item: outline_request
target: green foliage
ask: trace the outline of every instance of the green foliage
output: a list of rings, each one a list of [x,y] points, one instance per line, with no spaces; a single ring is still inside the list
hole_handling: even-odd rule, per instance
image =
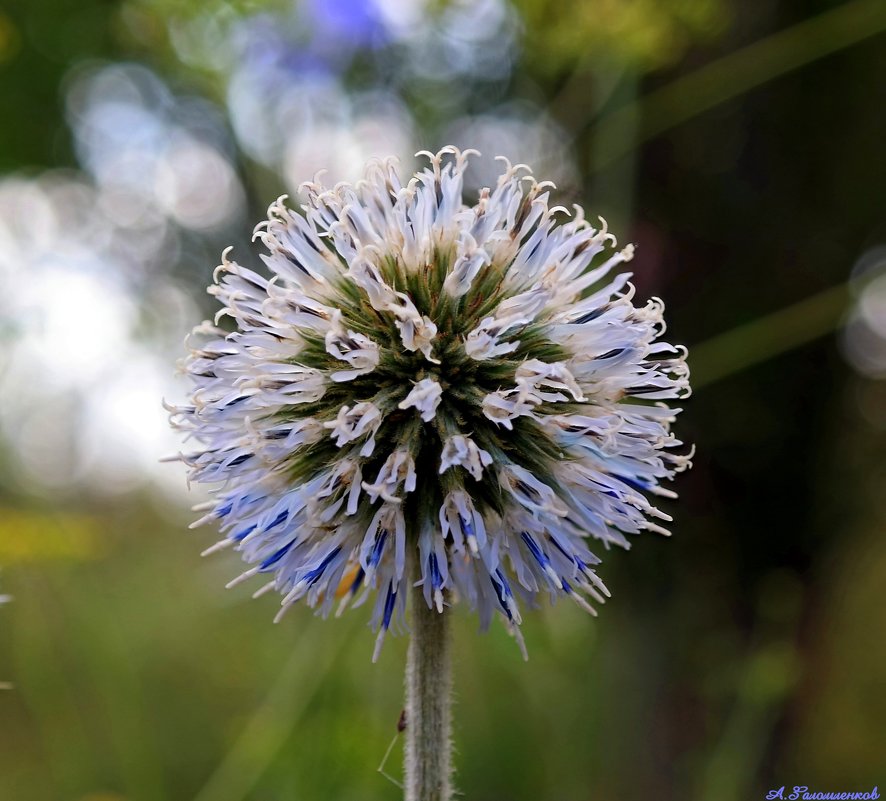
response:
[[[579,0],[573,3],[563,3],[556,0],[516,0],[515,5],[521,12],[527,31],[528,57],[534,68],[545,74],[562,74],[580,66],[603,64],[644,72],[662,68],[677,62],[693,45],[713,42],[727,29],[732,10],[725,0],[681,0],[677,2],[663,3],[652,0]]]
[[[72,163],[72,157],[64,129],[63,107],[59,89],[71,65],[86,59],[109,57],[115,53],[112,32],[114,3],[109,0],[42,0],[36,3],[25,0],[7,0],[0,9],[0,116],[5,122],[0,128],[0,173],[19,168],[35,168]]]

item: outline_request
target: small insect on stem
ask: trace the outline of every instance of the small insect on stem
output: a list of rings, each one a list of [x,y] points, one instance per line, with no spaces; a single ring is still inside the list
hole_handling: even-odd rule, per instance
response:
[[[407,725],[407,717],[405,707],[401,712],[397,722],[397,732],[392,739],[377,770],[384,777],[401,789],[404,789],[403,783],[397,780],[385,772],[384,768],[397,740],[405,730]]]

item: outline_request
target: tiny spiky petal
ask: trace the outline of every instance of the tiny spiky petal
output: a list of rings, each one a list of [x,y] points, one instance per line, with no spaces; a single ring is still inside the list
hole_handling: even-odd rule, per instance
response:
[[[474,207],[462,204],[463,176],[469,153],[446,147],[404,187],[391,161],[371,163],[358,185],[305,183],[302,215],[277,200],[255,234],[266,245],[271,280],[224,257],[211,291],[236,325],[232,334],[208,323],[198,326],[184,367],[194,384],[190,404],[173,409],[172,421],[203,446],[184,456],[192,481],[214,485],[214,500],[201,522],[218,521],[225,538],[209,551],[232,544],[251,567],[237,581],[264,573],[283,598],[281,612],[300,599],[326,613],[374,593],[373,624],[383,633],[404,613],[408,558],[418,559],[425,600],[438,609],[458,597],[477,610],[484,627],[497,611],[513,629],[520,622],[519,599],[532,604],[538,595],[570,596],[586,609],[609,593],[594,571],[599,559],[587,548],[588,537],[627,547],[626,534],[666,530],[653,521],[670,519],[651,504],[648,495],[674,496],[659,485],[691,464],[669,429],[678,411],[665,402],[689,396],[685,350],[661,341],[663,304],[657,299],[635,308],[629,274],[612,272],[634,255],[632,246],[617,251],[614,236],[589,224],[578,206],[572,219],[556,219],[563,210],[548,207],[549,187],[507,163],[495,189],[483,189]]]

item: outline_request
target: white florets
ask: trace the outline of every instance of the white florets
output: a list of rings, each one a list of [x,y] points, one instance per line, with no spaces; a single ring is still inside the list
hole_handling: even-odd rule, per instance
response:
[[[570,596],[585,608],[609,594],[593,569],[600,561],[588,548],[589,537],[628,547],[624,534],[666,530],[653,520],[669,520],[646,496],[674,494],[659,485],[690,465],[669,428],[679,410],[664,403],[689,395],[685,350],[661,342],[663,305],[656,299],[635,308],[628,274],[611,272],[634,255],[632,246],[616,251],[614,236],[589,224],[578,206],[570,219],[548,204],[548,185],[533,181],[524,167],[507,165],[495,189],[483,189],[474,207],[463,203],[463,176],[469,153],[446,147],[404,186],[391,162],[372,162],[358,185],[306,183],[300,214],[277,200],[255,234],[264,244],[271,280],[224,257],[211,290],[235,325],[230,332],[206,323],[198,327],[184,369],[195,384],[189,404],[172,408],[172,422],[200,443],[198,449],[183,456],[193,481],[212,485],[215,498],[201,522],[218,521],[225,537],[210,552],[232,544],[252,566],[232,584],[261,573],[271,579],[259,592],[274,589],[283,596],[281,612],[300,599],[326,613],[376,594],[372,621],[382,635],[403,612],[408,584],[418,580],[428,604],[439,609],[459,598],[478,611],[484,627],[497,611],[516,634],[520,599],[532,604],[540,594]]]

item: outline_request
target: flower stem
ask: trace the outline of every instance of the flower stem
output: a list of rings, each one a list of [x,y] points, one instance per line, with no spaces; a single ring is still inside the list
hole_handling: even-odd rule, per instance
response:
[[[427,605],[421,587],[415,587],[412,592],[411,605],[411,636],[408,652],[406,679],[405,801],[451,801],[452,792],[451,773],[451,684],[449,613],[446,609],[441,613]]]

